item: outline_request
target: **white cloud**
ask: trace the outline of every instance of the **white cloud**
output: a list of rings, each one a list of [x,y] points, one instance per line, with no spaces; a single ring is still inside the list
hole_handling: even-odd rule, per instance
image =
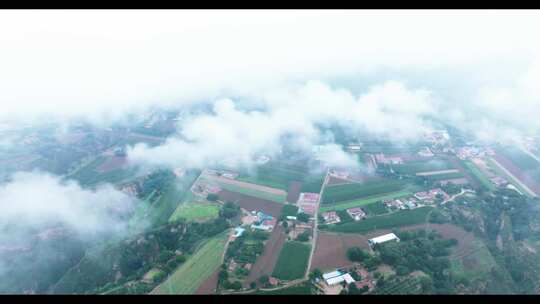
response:
[[[296,80],[320,79],[355,72],[368,73],[382,67],[400,68],[441,66],[458,69],[503,58],[507,62],[537,56],[540,43],[534,38],[540,23],[539,12],[451,11],[170,11],[97,11],[0,11],[0,103],[0,117],[31,118],[47,113],[69,117],[83,116],[98,119],[121,117],[127,110],[142,109],[151,104],[181,104],[196,99],[213,98],[224,92],[253,93]]]
[[[11,181],[0,186],[0,232],[9,229],[13,232],[0,238],[1,242],[4,238],[11,239],[19,236],[17,231],[13,231],[13,227],[20,227],[22,232],[29,228],[38,228],[48,224],[61,224],[76,231],[82,236],[93,236],[105,233],[125,233],[126,222],[120,219],[119,215],[124,214],[133,207],[133,200],[125,194],[107,185],[94,190],[83,189],[73,181],[61,181],[59,177],[39,172],[18,172],[12,176]]]
[[[367,92],[357,97],[347,90],[341,89],[334,89],[321,82],[309,82],[302,86],[283,87],[263,92],[259,96],[265,111],[248,111],[237,108],[233,100],[225,99],[215,101],[212,114],[196,116],[181,124],[177,136],[168,139],[165,144],[151,148],[144,145],[137,145],[128,151],[128,156],[132,161],[154,165],[167,165],[191,167],[202,167],[226,161],[232,161],[239,165],[249,165],[258,153],[273,154],[281,150],[282,139],[287,136],[293,136],[293,142],[307,150],[314,144],[318,144],[327,135],[319,133],[318,125],[339,124],[354,131],[367,130],[375,135],[380,135],[393,140],[416,140],[421,132],[429,128],[422,116],[433,113],[435,109],[434,101],[426,90],[412,90],[398,82],[388,82],[372,88]],[[337,165],[342,165],[349,160],[344,154],[335,150],[328,157],[328,161]]]

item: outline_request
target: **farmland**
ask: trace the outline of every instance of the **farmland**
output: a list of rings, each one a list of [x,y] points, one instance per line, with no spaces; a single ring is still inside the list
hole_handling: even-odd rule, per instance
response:
[[[454,169],[455,167],[449,162],[445,160],[440,159],[438,160],[432,160],[425,162],[410,162],[403,164],[396,165],[392,165],[393,170],[397,173],[402,174],[415,174],[420,172],[424,172],[445,170]]]
[[[539,162],[531,156],[520,150],[507,148],[497,152],[494,158],[501,165],[530,189],[538,195],[540,192],[540,162]]]
[[[291,164],[283,162],[272,161],[267,164],[258,167],[254,174],[245,173],[238,177],[238,180],[280,189],[287,191],[291,182],[302,182],[301,192],[319,192],[324,180],[324,174],[311,174],[306,166],[295,164]]]
[[[323,271],[337,269],[335,268],[345,267],[353,264],[353,262],[349,261],[346,255],[347,249],[351,247],[359,247],[365,249],[369,249],[367,236],[356,234],[341,234],[324,232],[320,232],[317,237],[317,241],[311,267],[311,270],[318,268]]]
[[[464,174],[460,172],[455,172],[453,173],[436,174],[430,175],[425,175],[424,177],[428,178],[426,179],[433,182],[443,180],[454,179],[463,178],[464,176]]]
[[[470,161],[466,160],[467,161],[463,161],[463,163],[465,167],[476,180],[484,187],[490,190],[491,190],[495,189],[495,185],[491,183],[491,182],[479,168],[477,168],[475,164]]]
[[[285,243],[280,253],[276,264],[272,274],[275,277],[282,280],[292,280],[302,278],[305,274],[311,249],[309,245],[294,241],[290,241]]]
[[[134,177],[137,172],[137,167],[120,168],[106,171],[102,171],[98,168],[107,162],[107,158],[103,156],[99,156],[89,164],[78,170],[71,175],[69,177],[78,181],[81,185],[86,186],[93,186],[98,184],[107,182],[112,183],[116,183],[124,181]]]
[[[377,195],[361,199],[349,201],[342,202],[334,204],[324,206],[320,208],[320,212],[335,211],[343,210],[355,207],[359,207],[375,203],[375,202],[402,197],[408,196],[413,193],[409,191],[397,191],[397,192],[382,194],[384,195]]]
[[[274,228],[270,237],[265,244],[265,247],[262,255],[258,256],[253,266],[245,283],[246,285],[252,282],[256,282],[262,275],[271,275],[274,268],[277,262],[280,253],[286,241],[287,236],[284,232],[284,228],[279,225]]]
[[[277,189],[266,186],[261,186],[256,184],[250,183],[243,181],[231,180],[224,178],[211,178],[206,176],[199,179],[201,181],[211,181],[212,183],[216,183],[222,188],[229,191],[243,194],[267,200],[273,201],[279,203],[284,203],[286,198],[286,192],[280,189]]]
[[[249,211],[262,211],[265,213],[277,218],[281,214],[281,210],[285,204],[280,204],[275,202],[251,196],[239,193],[232,192],[227,190],[223,190],[218,193],[220,200],[225,202],[229,201],[237,204],[241,207]]]
[[[387,180],[385,181],[368,182],[361,184],[349,184],[329,186],[325,188],[324,194],[321,203],[326,204],[357,199],[386,193],[399,191],[404,189],[407,183],[402,181],[392,180]]]
[[[219,206],[216,204],[194,203],[186,203],[179,206],[172,215],[169,221],[174,221],[182,218],[188,220],[205,220],[210,219],[217,218],[219,213]]]
[[[370,216],[381,215],[389,212],[389,211],[384,203],[380,201],[375,202],[375,203],[367,205],[364,206],[363,209],[366,213],[366,214]]]
[[[530,192],[525,189],[524,188],[519,181],[518,181],[513,177],[505,172],[502,168],[491,159],[488,159],[488,163],[493,170],[497,175],[505,177],[508,181],[512,183],[520,192],[530,196]]]
[[[176,178],[175,181],[167,185],[161,196],[156,200],[152,204],[151,217],[155,219],[155,223],[166,223],[177,208],[179,203],[183,201],[186,196],[190,193],[189,188],[196,178],[198,172],[190,172],[180,179]]]
[[[164,282],[154,289],[153,294],[191,294],[195,292],[202,283],[214,273],[221,263],[222,257],[225,247],[228,234],[224,233],[209,240],[198,250],[183,264]]]
[[[364,233],[378,229],[388,229],[400,227],[402,226],[418,224],[427,222],[428,215],[432,209],[431,207],[423,207],[410,210],[400,211],[386,215],[384,215],[368,218],[361,221],[345,223],[341,225],[335,225],[326,227],[324,228],[330,231],[349,233]]]

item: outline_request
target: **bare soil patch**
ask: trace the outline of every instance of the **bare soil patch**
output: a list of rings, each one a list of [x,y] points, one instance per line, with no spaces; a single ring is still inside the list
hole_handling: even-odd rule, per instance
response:
[[[279,256],[281,250],[286,240],[286,235],[282,226],[276,225],[270,237],[266,243],[263,254],[258,257],[256,261],[253,265],[247,279],[245,280],[244,285],[247,286],[252,282],[257,281],[261,276],[265,274],[271,276],[273,270]]]
[[[245,182],[232,179],[208,174],[204,176],[208,178],[208,179],[213,180],[227,184],[229,184],[237,186],[244,188],[256,190],[273,194],[280,195],[286,195],[286,192],[283,190],[255,184]]]
[[[249,211],[261,211],[274,217],[278,218],[281,212],[283,205],[275,202],[259,198],[254,197],[239,193],[233,192],[226,190],[221,190],[218,194],[221,201],[230,201],[234,202],[243,208]]]
[[[97,169],[98,172],[102,173],[110,171],[124,167],[127,163],[128,162],[126,157],[122,156],[114,156],[110,157],[100,165]]]
[[[195,293],[196,294],[215,294],[218,282],[218,276],[220,269],[218,268],[213,274],[200,285]]]
[[[351,181],[346,179],[342,179],[332,176],[330,176],[328,180],[327,186],[328,185],[334,185],[345,184],[352,183]]]
[[[302,185],[302,183],[297,181],[293,181],[289,183],[289,185],[287,193],[287,197],[286,201],[292,204],[294,204],[296,203],[298,199],[300,194],[300,190]]]

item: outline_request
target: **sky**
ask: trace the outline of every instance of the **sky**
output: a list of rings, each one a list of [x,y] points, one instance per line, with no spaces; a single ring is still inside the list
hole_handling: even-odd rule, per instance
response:
[[[98,121],[121,117],[128,110],[144,110],[147,105],[180,104],[235,95],[257,96],[260,91],[281,87],[292,82],[323,81],[327,78],[350,75],[375,75],[380,69],[389,69],[396,74],[405,69],[421,70],[456,71],[480,87],[499,86],[508,73],[528,77],[530,65],[538,58],[540,42],[534,37],[540,22],[539,11],[379,11],[375,10],[359,11],[332,10],[328,11],[277,10],[263,11],[209,11],[113,10],[109,11],[33,10],[31,11],[0,11],[0,103],[0,119],[22,120],[52,114],[63,117],[90,117]],[[511,90],[523,90],[518,83],[507,83]]]

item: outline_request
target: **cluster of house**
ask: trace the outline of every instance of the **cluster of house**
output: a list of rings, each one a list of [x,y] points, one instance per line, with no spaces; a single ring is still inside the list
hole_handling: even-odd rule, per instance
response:
[[[362,144],[360,143],[352,143],[348,144],[347,148],[346,148],[348,152],[355,153],[357,153],[361,151]]]
[[[384,203],[387,207],[391,208],[393,207],[397,209],[403,210],[408,209],[413,209],[422,206],[415,197],[408,197],[410,198],[402,199],[396,199],[384,201]]]
[[[494,150],[488,147],[489,148],[484,148],[469,146],[465,147],[462,147],[458,148],[455,152],[456,156],[462,160],[473,158],[489,156],[494,156],[495,154]]]
[[[130,196],[135,197],[138,195],[137,187],[135,183],[130,183],[122,185],[119,188],[119,190],[125,193]]]
[[[450,198],[450,196],[440,188],[436,188],[428,191],[423,191],[415,193],[413,197],[402,198],[382,201],[387,207],[394,208],[402,210],[408,209],[412,209],[424,206],[426,204],[434,204],[437,197],[440,194],[444,202]]]
[[[203,175],[209,175],[222,177],[230,179],[235,179],[238,177],[238,173],[237,173],[230,171],[222,170],[206,169],[203,173]]]
[[[335,292],[332,287],[341,287],[337,285],[348,286],[354,284],[358,289],[362,289],[367,286],[369,292],[373,289],[375,285],[375,281],[372,276],[367,270],[362,267],[356,266],[348,271],[339,269],[331,272],[325,273],[322,276],[324,282],[328,288],[324,288],[322,289],[330,292],[338,293],[336,289]],[[355,278],[359,278],[359,281],[355,280],[351,274],[353,271],[356,275]]]
[[[321,214],[324,220],[325,225],[326,224],[333,224],[338,223],[342,220],[341,219],[337,213],[336,211],[329,211]],[[347,214],[353,219],[356,221],[358,221],[366,217],[366,213],[359,207],[353,207],[355,208],[350,208],[346,210]]]
[[[272,231],[277,222],[277,219],[271,216],[260,211],[256,212],[257,211],[252,211],[251,213],[256,216],[256,221],[249,226],[253,229],[256,229],[266,231]]]
[[[436,188],[428,191],[424,191],[415,193],[414,195],[418,200],[429,203],[434,203],[438,195],[441,195],[444,201],[450,198],[450,196],[440,188]]]
[[[242,222],[241,226],[236,227],[233,231],[231,238],[234,239],[241,236],[247,229],[243,227],[249,227],[252,229],[267,231],[272,231],[277,222],[277,219],[271,216],[260,211],[255,211],[249,212],[244,209],[241,210],[244,214],[241,220]]]
[[[333,169],[329,171],[329,174],[334,177],[342,179],[347,179],[349,177],[350,173],[347,171],[341,170],[337,170]]]
[[[490,178],[490,181],[498,187],[503,187],[509,184],[508,180],[500,176],[495,176]]]
[[[192,186],[192,191],[193,193],[205,196],[209,194],[215,194],[219,193],[222,189],[218,185],[204,182],[198,182]]]
[[[424,139],[429,142],[433,144],[443,144],[447,142],[450,138],[448,132],[445,130],[436,130],[434,131],[426,132],[424,135]]]
[[[418,150],[418,155],[419,155],[423,157],[433,157],[434,155],[434,154],[430,149],[429,147],[423,147],[419,152]]]
[[[297,205],[299,209],[299,212],[305,213],[311,216],[314,216],[318,207],[319,195],[320,194],[316,193],[302,192],[304,193],[300,193],[299,198],[297,202]]]
[[[374,155],[377,164],[403,164],[404,160],[401,157],[397,156],[387,156],[382,153],[379,153]]]

